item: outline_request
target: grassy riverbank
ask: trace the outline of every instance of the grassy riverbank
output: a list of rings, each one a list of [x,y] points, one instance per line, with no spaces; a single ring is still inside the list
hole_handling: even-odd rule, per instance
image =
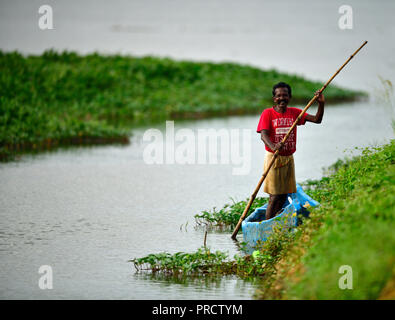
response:
[[[138,58],[117,55],[109,56],[94,54],[83,56],[70,52],[59,53],[48,51],[39,56],[29,56],[25,57],[18,53],[4,53],[0,51],[0,159],[5,159],[16,152],[45,149],[64,144],[99,143],[127,142],[131,124],[169,119],[206,117],[214,115],[244,114],[258,112],[263,108],[271,105],[271,87],[275,82],[282,81],[290,83],[293,89],[293,104],[303,104],[311,98],[314,91],[321,87],[321,83],[308,81],[302,77],[230,63],[212,63],[180,61],[150,57]],[[352,101],[365,93],[330,86],[325,93],[328,102]]]
[[[362,156],[349,161],[340,161],[334,166],[336,173],[330,177],[310,183],[315,188],[309,193],[321,203],[321,207],[313,212],[312,216],[301,228],[292,244],[282,252],[272,274],[266,281],[266,285],[258,294],[258,298],[303,299],[362,299],[395,298],[395,232],[395,139],[390,144],[379,148],[364,150]],[[339,272],[339,268],[344,265],[352,267],[352,289],[339,289],[339,279],[343,276]]]
[[[258,277],[263,279],[263,284],[256,294],[257,299],[362,299],[395,298],[395,257],[394,253],[395,243],[395,197],[395,140],[382,147],[363,149],[362,155],[349,160],[340,160],[331,167],[331,174],[318,181],[309,181],[305,187],[305,191],[322,205],[312,211],[310,217],[292,233],[280,228],[275,229],[273,234],[253,256],[236,256],[231,260],[222,252],[212,252],[207,248],[200,249],[195,253],[178,253],[173,255],[166,253],[149,255],[145,257],[131,260],[138,270],[146,270],[173,275],[205,274],[236,274],[242,277]],[[246,202],[236,202],[221,209],[203,213],[196,216],[198,224],[205,223],[211,226],[223,227],[225,225],[234,226],[244,208]],[[352,267],[352,289],[339,289],[339,268],[344,265]]]

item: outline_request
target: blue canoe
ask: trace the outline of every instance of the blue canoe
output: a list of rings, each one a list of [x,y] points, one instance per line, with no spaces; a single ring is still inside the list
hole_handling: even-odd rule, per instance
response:
[[[251,248],[255,247],[258,240],[265,241],[270,234],[274,224],[281,223],[289,227],[295,227],[300,223],[300,219],[298,216],[302,215],[306,217],[309,215],[308,207],[314,207],[320,204],[307,195],[303,190],[301,186],[297,184],[297,192],[295,193],[288,194],[287,199],[283,207],[282,212],[273,218],[265,221],[265,212],[266,214],[267,203],[263,206],[257,209],[242,222],[242,229],[244,241]]]

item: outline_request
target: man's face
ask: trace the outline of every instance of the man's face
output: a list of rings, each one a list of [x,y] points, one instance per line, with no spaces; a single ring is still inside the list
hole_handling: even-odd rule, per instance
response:
[[[288,91],[288,89],[286,88],[280,87],[282,88],[276,88],[274,93],[273,100],[278,107],[283,108],[287,107],[288,104],[290,99]]]

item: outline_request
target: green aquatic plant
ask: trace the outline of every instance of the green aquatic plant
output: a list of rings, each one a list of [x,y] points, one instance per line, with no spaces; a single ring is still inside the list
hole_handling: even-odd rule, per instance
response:
[[[176,275],[181,274],[195,274],[216,273],[220,268],[224,268],[227,264],[227,254],[219,251],[214,252],[210,252],[210,250],[205,247],[198,249],[196,252],[192,253],[179,252],[172,254],[166,252],[155,254],[150,254],[144,257],[132,259],[128,261],[133,263],[137,271],[150,271],[153,273],[159,272],[167,274],[172,274]]]
[[[232,198],[232,203],[226,204],[225,203],[224,207],[218,210],[214,207],[211,211],[202,211],[201,213],[194,216],[196,225],[199,226],[206,226],[220,228],[234,228],[238,222],[244,210],[247,205],[249,199],[241,201],[236,201]],[[262,197],[257,197],[251,207],[248,213],[250,213],[257,208],[263,206],[268,200],[268,198]]]
[[[176,61],[166,58],[143,57],[141,58],[116,55],[106,56],[95,53],[84,56],[71,52],[56,52],[50,49],[39,56],[25,56],[17,52],[0,52],[0,159],[5,159],[13,154],[33,150],[49,149],[64,144],[128,142],[130,128],[142,122],[149,122],[167,119],[191,119],[217,115],[256,113],[271,105],[271,88],[273,83],[281,80],[293,84],[293,103],[303,103],[323,84],[309,81],[301,77],[278,72],[274,70],[262,70],[249,66],[232,63],[219,63]],[[339,101],[354,100],[365,93],[330,86],[325,93],[328,101]]]
[[[236,275],[245,278],[256,276],[263,277],[274,263],[279,259],[282,248],[290,244],[294,236],[284,224],[278,223],[273,229],[272,235],[264,242],[258,244],[253,255],[248,254],[240,255],[235,255],[231,260],[226,252],[218,251],[213,252],[207,247],[201,247],[195,252],[189,253],[183,252],[179,252],[172,254],[165,252],[154,254],[150,254],[146,256],[129,260],[134,266],[137,272],[148,271],[154,274],[157,273],[174,276],[203,275]]]
[[[235,255],[234,260],[229,260],[227,253],[219,251],[211,252],[209,248],[203,247],[192,253],[179,252],[174,254],[167,253],[151,254],[141,258],[135,258],[130,260],[138,272],[143,271],[149,271],[153,273],[160,273],[170,275],[225,275],[234,274],[244,277],[256,275],[262,275],[264,272],[264,267],[270,258],[268,255],[261,255],[254,257],[249,255],[245,256]]]

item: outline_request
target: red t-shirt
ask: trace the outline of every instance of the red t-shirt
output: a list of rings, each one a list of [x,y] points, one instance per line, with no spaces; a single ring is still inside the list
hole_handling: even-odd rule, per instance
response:
[[[274,144],[282,141],[284,137],[288,132],[294,122],[302,111],[301,109],[291,107],[287,107],[286,112],[284,113],[280,113],[274,110],[273,106],[272,108],[266,109],[262,112],[257,129],[258,134],[262,129],[269,130],[269,138]],[[292,155],[296,150],[296,138],[297,128],[295,127],[289,136],[283,147],[279,153],[280,155],[287,156]],[[302,117],[297,125],[304,125],[306,121],[306,112]],[[267,151],[274,153],[269,147],[264,144]]]

